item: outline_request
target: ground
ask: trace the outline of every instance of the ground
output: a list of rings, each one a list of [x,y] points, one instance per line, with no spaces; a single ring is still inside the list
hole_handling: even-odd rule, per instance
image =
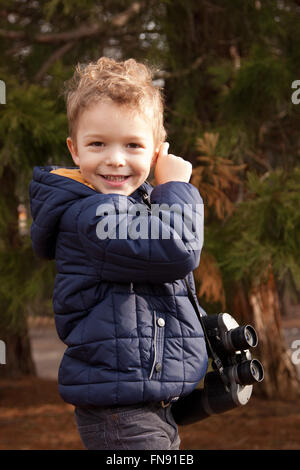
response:
[[[16,381],[0,380],[0,450],[22,450],[26,449],[43,450],[84,449],[77,433],[73,415],[73,407],[63,402],[58,394],[56,381],[32,377],[28,377]],[[180,427],[181,443],[181,450],[203,449],[300,449],[300,403],[261,400],[253,395],[248,404],[244,407],[217,416],[213,416],[194,425]]]
[[[33,350],[33,354],[37,367],[38,377],[28,377],[17,380],[8,380],[0,379],[0,450],[21,450],[25,449],[44,450],[83,449],[76,427],[73,414],[73,406],[63,402],[58,393],[56,377],[57,373],[57,368],[62,350],[52,325],[35,324],[30,327]],[[263,400],[253,394],[247,406],[214,416],[193,425],[179,427],[182,450],[203,449],[300,449],[300,402],[290,402]],[[294,338],[299,338],[300,326],[299,318],[286,326],[288,334],[287,341],[289,345]]]

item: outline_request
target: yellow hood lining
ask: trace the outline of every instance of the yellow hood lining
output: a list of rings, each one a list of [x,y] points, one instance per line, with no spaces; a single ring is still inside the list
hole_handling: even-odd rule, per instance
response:
[[[83,177],[81,173],[80,169],[76,169],[58,168],[60,169],[52,170],[50,173],[56,174],[62,176],[75,180],[90,187],[91,189],[96,190],[95,187],[88,183]]]

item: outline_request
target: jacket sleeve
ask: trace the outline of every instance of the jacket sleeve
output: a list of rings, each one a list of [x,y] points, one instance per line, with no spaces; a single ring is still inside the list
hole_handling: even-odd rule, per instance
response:
[[[201,251],[203,243],[203,202],[197,189],[189,183],[177,182],[169,182],[155,187],[150,196],[151,210],[143,203],[138,204],[133,198],[116,194],[101,194],[101,199],[96,195],[84,202],[78,218],[78,233],[83,247],[94,264],[101,279],[116,282],[148,282],[152,283],[171,282],[177,279],[182,279],[199,265]]]

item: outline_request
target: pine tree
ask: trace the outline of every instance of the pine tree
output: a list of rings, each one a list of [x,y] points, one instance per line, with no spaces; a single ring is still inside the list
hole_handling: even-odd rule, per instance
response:
[[[298,387],[294,368],[283,340],[279,321],[281,312],[276,283],[281,272],[288,272],[284,268],[287,246],[294,243],[294,235],[286,236],[278,247],[275,236],[267,247],[257,242],[253,244],[253,229],[260,227],[271,230],[274,207],[269,204],[265,212],[257,212],[258,220],[251,218],[249,212],[244,217],[241,202],[250,203],[247,199],[247,175],[255,171],[262,180],[280,169],[289,176],[299,163],[298,140],[299,112],[291,100],[291,84],[300,75],[299,64],[300,37],[298,25],[300,11],[297,2],[251,1],[231,1],[197,2],[176,0],[165,4],[167,15],[163,16],[166,39],[166,60],[172,76],[166,80],[168,128],[170,138],[178,148],[178,153],[186,156],[195,163],[194,182],[205,197],[206,224],[204,248],[200,266],[196,273],[199,293],[203,296],[208,312],[219,306],[223,309],[225,297],[226,307],[237,318],[242,311],[245,319],[257,325],[265,354],[266,377],[263,385],[256,388],[270,397],[291,397]],[[199,138],[205,139],[205,133],[219,135],[217,155],[237,165],[248,165],[240,176],[245,178],[238,184],[233,183],[230,188],[220,190],[220,179],[206,157],[199,159]],[[289,272],[296,283],[294,266],[297,252],[289,251]],[[267,268],[272,250],[272,263],[265,276],[255,276],[258,265]],[[284,221],[288,227],[293,226],[293,216],[289,210]],[[230,227],[237,238],[234,242],[225,236]],[[235,263],[236,270],[225,270],[225,258],[229,266]],[[253,200],[263,204],[264,198],[256,194]],[[271,326],[265,329],[260,327],[263,322]],[[254,276],[247,278],[248,268]],[[189,72],[178,76],[178,70]],[[254,321],[259,314],[261,323]],[[229,252],[233,256],[229,264]],[[247,228],[243,231],[242,220]],[[241,277],[236,280],[237,271]],[[192,67],[197,62],[198,68]],[[246,224],[251,220],[252,226]]]
[[[131,57],[159,66],[162,70],[156,77],[164,82],[167,130],[172,153],[180,155],[194,163],[194,181],[206,201],[205,242],[200,268],[196,273],[200,298],[212,312],[217,305],[231,307],[233,315],[242,310],[252,323],[257,312],[258,298],[263,303],[273,297],[272,324],[278,324],[280,313],[277,300],[276,282],[287,274],[297,283],[296,255],[298,251],[292,229],[297,222],[291,210],[287,210],[286,217],[276,209],[270,186],[285,175],[288,186],[293,183],[292,173],[299,164],[298,137],[300,120],[298,107],[291,102],[292,82],[300,77],[300,56],[299,1],[212,0],[111,1],[69,0],[29,1],[3,0],[0,9],[0,79],[6,82],[7,105],[0,104],[0,212],[1,302],[2,306],[0,339],[6,338],[7,344],[15,345],[15,373],[28,361],[27,371],[32,371],[28,342],[24,339],[23,355],[19,360],[18,343],[26,337],[25,306],[37,298],[48,299],[53,286],[53,265],[35,259],[30,250],[30,240],[19,233],[17,224],[18,204],[23,201],[28,208],[28,187],[33,166],[51,163],[64,164],[69,162],[65,142],[67,127],[64,104],[60,92],[63,82],[70,77],[75,63],[93,61],[103,54],[119,59]],[[269,372],[269,394],[274,396],[281,377],[286,377],[277,396],[288,395],[293,379],[288,362],[282,361],[277,376]],[[260,332],[264,341],[282,353],[272,355],[269,370],[276,370],[278,357],[287,357],[282,341],[274,341],[274,331],[270,328]],[[284,203],[288,208],[298,201],[289,198],[294,191],[286,191]],[[274,226],[273,219],[286,227],[270,234]],[[268,267],[268,275],[262,276],[257,267]],[[259,218],[255,221],[251,216],[250,206]],[[250,215],[245,220],[242,208]],[[18,340],[9,340],[14,334]],[[260,232],[264,239],[256,238]]]
[[[151,4],[146,7],[143,2],[118,0],[101,2],[78,0],[71,2],[67,0],[31,1],[3,0],[0,7],[0,78],[6,85],[6,104],[0,104],[0,246],[1,271],[0,302],[1,307],[0,328],[0,339],[6,343],[7,365],[1,368],[1,375],[11,376],[34,373],[34,365],[31,357],[25,313],[39,305],[40,309],[48,308],[53,288],[54,274],[54,264],[37,260],[32,252],[29,236],[21,234],[18,228],[18,207],[20,203],[25,204],[29,218],[28,188],[34,166],[49,164],[68,165],[70,161],[65,142],[68,133],[65,106],[62,95],[63,83],[70,78],[77,63],[96,60],[102,55],[110,55],[116,58],[124,56],[145,58],[145,43],[151,58],[151,38],[156,34],[151,25]]]
[[[2,144],[0,152],[0,251],[0,277],[1,281],[0,290],[0,302],[1,306],[0,329],[1,340],[6,343],[6,366],[1,368],[2,376],[17,376],[21,374],[33,374],[35,370],[30,351],[30,344],[27,331],[26,314],[29,302],[40,298],[43,307],[42,297],[51,298],[47,274],[53,267],[47,266],[34,258],[29,237],[20,232],[18,221],[18,207],[22,201],[28,209],[28,186],[33,166],[45,162],[45,157],[58,155],[62,147],[63,131],[66,127],[66,120],[64,115],[57,111],[56,103],[46,90],[31,84],[22,85],[9,77],[5,78],[8,94],[7,104],[2,105],[0,119],[0,140]]]
[[[267,396],[284,398],[293,396],[299,393],[299,384],[295,367],[288,356],[281,328],[280,304],[275,279],[283,279],[286,274],[290,274],[298,288],[300,287],[300,271],[298,261],[300,254],[300,244],[298,234],[300,226],[300,217],[297,209],[299,202],[300,168],[295,168],[293,172],[287,173],[282,170],[273,171],[261,178],[252,173],[248,173],[247,192],[247,198],[239,204],[234,214],[223,229],[226,249],[219,262],[224,278],[233,279],[239,287],[234,293],[231,286],[231,305],[244,321],[252,320],[260,338],[259,354],[264,364],[266,377],[263,387]]]

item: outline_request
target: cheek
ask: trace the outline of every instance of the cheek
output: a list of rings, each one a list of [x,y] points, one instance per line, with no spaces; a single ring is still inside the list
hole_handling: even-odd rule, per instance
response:
[[[132,162],[130,166],[131,166],[132,170],[137,174],[143,175],[149,170],[150,166],[150,162],[147,161],[142,158],[135,161],[134,163]]]
[[[141,171],[141,173],[145,179],[147,177],[151,169],[151,162],[146,162],[148,163],[144,165]]]
[[[91,157],[91,158],[86,155],[84,155],[84,157],[80,159],[80,165],[83,171],[85,171],[89,172],[94,171],[96,167],[96,163],[95,158]]]
[[[150,155],[148,155],[147,158],[146,157],[143,161],[142,167],[143,165],[143,171],[148,174],[150,170],[154,163],[155,158],[154,157],[152,154]]]

